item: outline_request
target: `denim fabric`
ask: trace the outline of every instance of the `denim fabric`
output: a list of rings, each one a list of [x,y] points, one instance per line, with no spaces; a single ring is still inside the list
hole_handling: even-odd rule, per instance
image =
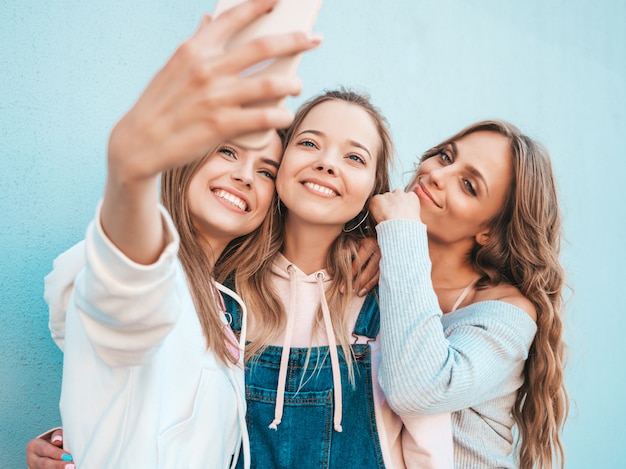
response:
[[[247,409],[246,419],[250,436],[252,469],[277,468],[385,468],[377,430],[372,387],[371,350],[368,344],[356,344],[352,346],[356,359],[353,363],[354,385],[349,381],[347,364],[342,349],[338,347],[338,352],[341,372],[343,405],[342,420],[343,432],[336,432],[333,428],[333,382],[329,347],[291,348],[285,392],[285,402],[282,420],[276,431],[268,428],[274,417],[276,394],[282,347],[271,346],[253,360],[247,363],[245,372]],[[379,309],[374,295],[370,294],[365,301],[356,323],[354,333],[375,339],[379,328]],[[227,301],[227,308],[232,315],[234,329],[240,329],[241,319],[235,303]],[[237,467],[243,468],[241,457]]]

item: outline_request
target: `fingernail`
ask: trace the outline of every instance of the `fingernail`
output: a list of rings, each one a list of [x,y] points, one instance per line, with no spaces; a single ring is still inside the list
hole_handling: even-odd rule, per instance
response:
[[[358,296],[363,296],[368,292],[364,289],[361,289],[358,293]]]
[[[54,435],[56,436],[52,437],[51,442],[53,443],[62,441],[63,439],[61,435]]]
[[[73,459],[71,455],[69,454],[63,454],[61,458],[64,461],[72,461]]]
[[[65,465],[64,469],[75,469],[75,464],[68,464],[66,465]]]

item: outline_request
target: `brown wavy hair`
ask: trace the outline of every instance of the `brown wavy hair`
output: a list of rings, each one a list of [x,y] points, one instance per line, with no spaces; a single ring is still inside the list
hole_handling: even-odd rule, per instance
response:
[[[295,131],[311,110],[322,103],[333,100],[341,101],[359,106],[369,114],[375,124],[381,144],[377,160],[377,167],[374,185],[362,212],[346,224],[346,229],[355,226],[366,215],[366,220],[359,228],[349,232],[342,232],[331,245],[326,260],[326,268],[333,280],[326,292],[334,332],[349,364],[351,364],[352,352],[350,346],[350,336],[347,332],[349,319],[345,313],[352,298],[353,284],[352,265],[361,239],[375,236],[375,220],[366,210],[372,195],[389,191],[389,168],[394,152],[393,142],[385,119],[373,105],[367,95],[341,88],[337,90],[328,91],[304,103],[297,111],[293,123],[283,134],[283,150],[287,147]],[[229,252],[225,254],[217,267],[216,276],[221,280],[234,275],[236,288],[246,304],[250,315],[255,316],[257,325],[262,324],[263,330],[260,338],[246,346],[246,359],[250,359],[266,348],[271,339],[279,334],[285,326],[286,315],[282,301],[272,286],[271,269],[274,258],[280,251],[284,243],[283,218],[286,209],[276,196],[273,207],[261,228],[264,234],[257,240],[247,239],[231,243]],[[318,312],[317,325],[322,324],[321,313]],[[353,370],[350,365],[350,378]]]
[[[497,133],[509,139],[513,163],[512,183],[502,210],[488,222],[490,236],[484,247],[476,242],[469,255],[470,264],[482,275],[476,288],[484,288],[504,283],[514,285],[533,304],[537,312],[537,331],[524,368],[524,382],[519,390],[512,413],[519,432],[516,449],[520,469],[552,468],[555,462],[564,468],[564,451],[560,434],[569,410],[569,400],[564,384],[564,368],[566,349],[563,339],[563,292],[566,277],[559,261],[561,235],[561,220],[556,186],[549,154],[543,146],[522,133],[513,125],[504,121],[492,120],[473,124],[425,153],[420,162],[437,155],[449,144],[477,131],[488,131]]]

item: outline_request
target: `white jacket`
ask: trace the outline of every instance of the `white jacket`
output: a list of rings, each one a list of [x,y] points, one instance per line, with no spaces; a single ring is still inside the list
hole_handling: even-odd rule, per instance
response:
[[[54,270],[45,278],[45,297],[50,307],[50,325],[53,338],[64,351],[63,381],[60,405],[66,449],[72,453],[79,469],[227,468],[236,462],[242,439],[247,461],[249,452],[245,418],[243,351],[238,366],[226,366],[208,350],[184,274],[177,257],[179,239],[169,215],[161,209],[172,240],[154,265],[145,266],[129,261],[105,236],[99,223],[99,211],[88,229],[85,241],[58,257],[54,263]],[[246,338],[242,332],[240,350]]]

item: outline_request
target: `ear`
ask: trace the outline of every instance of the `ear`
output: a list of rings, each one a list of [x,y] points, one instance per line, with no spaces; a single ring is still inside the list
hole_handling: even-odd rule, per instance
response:
[[[485,230],[476,234],[475,237],[476,242],[480,245],[483,246],[487,244],[490,235],[489,230]]]

